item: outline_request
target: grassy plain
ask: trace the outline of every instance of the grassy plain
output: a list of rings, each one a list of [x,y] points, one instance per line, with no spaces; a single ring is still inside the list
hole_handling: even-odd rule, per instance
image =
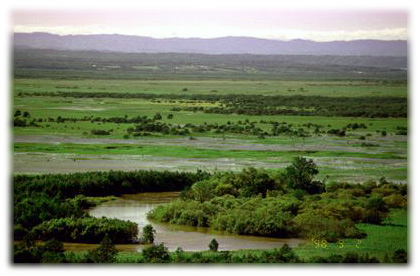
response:
[[[279,95],[327,96],[336,97],[344,96],[349,97],[382,96],[407,97],[407,86],[403,84],[383,84],[375,82],[368,82],[360,80],[310,80],[306,81],[298,80],[291,81],[261,80],[145,80],[89,79],[65,80],[67,79],[40,79],[34,78],[28,79],[14,79],[14,93],[25,92],[102,92],[125,93],[182,94],[246,94]],[[303,91],[299,90],[303,87]]]
[[[407,86],[399,84],[386,85],[376,82],[354,81],[297,81],[201,80],[154,81],[136,80],[98,80],[83,79],[73,80],[51,79],[14,79],[14,110],[29,111],[30,117],[45,120],[39,123],[40,127],[14,127],[14,135],[20,137],[29,137],[33,136],[81,138],[91,139],[93,145],[84,140],[83,145],[77,142],[57,143],[53,145],[37,142],[15,143],[14,152],[73,153],[78,155],[89,154],[125,154],[163,156],[182,158],[231,158],[263,161],[268,164],[289,162],[293,157],[301,155],[322,160],[327,158],[329,162],[320,165],[333,180],[345,175],[348,180],[349,169],[354,169],[359,179],[385,176],[395,180],[406,180],[406,163],[397,167],[379,162],[377,167],[359,168],[350,163],[345,171],[334,166],[334,160],[342,166],[344,158],[364,158],[371,164],[374,160],[403,159],[407,158],[407,142],[404,136],[395,135],[398,127],[407,127],[407,118],[326,117],[322,116],[260,115],[253,116],[242,114],[215,114],[186,111],[171,111],[175,107],[209,107],[220,106],[219,102],[159,99],[158,95],[170,94],[188,95],[217,93],[221,94],[302,95],[321,95],[331,97],[390,96],[407,97]],[[309,137],[292,137],[288,135],[268,136],[260,140],[255,135],[208,132],[201,133],[193,132],[186,137],[152,132],[148,137],[130,137],[129,141],[109,141],[107,145],[97,145],[95,139],[102,138],[123,140],[128,128],[136,124],[126,124],[83,121],[60,123],[44,121],[49,118],[81,118],[88,116],[105,118],[112,117],[129,117],[144,116],[153,117],[157,112],[163,116],[160,122],[175,125],[196,124],[222,124],[248,120],[264,131],[270,131],[272,125],[261,123],[263,121],[276,121],[294,125],[293,129],[305,128],[304,124],[311,122],[323,126],[325,130],[332,129],[341,129],[352,123],[364,123],[367,129],[348,130],[345,138],[322,134]],[[70,92],[148,93],[157,94],[157,99],[89,98],[19,96],[20,92],[30,93],[37,92]],[[195,137],[199,143],[202,137],[219,139],[229,143],[232,139],[241,141],[249,149],[209,146],[204,142],[198,146],[194,143],[162,144],[160,139],[183,139],[187,140],[188,136]],[[293,148],[253,150],[253,144],[288,146]],[[91,130],[112,130],[108,136],[91,135]],[[131,143],[133,139],[140,143],[147,142],[147,145],[136,146]],[[363,147],[362,143],[375,145],[371,147]],[[381,135],[382,131],[388,132],[386,138]],[[168,114],[173,114],[173,118],[168,119]],[[298,92],[299,88],[303,88],[304,92]],[[364,140],[360,140],[360,136],[365,136]]]

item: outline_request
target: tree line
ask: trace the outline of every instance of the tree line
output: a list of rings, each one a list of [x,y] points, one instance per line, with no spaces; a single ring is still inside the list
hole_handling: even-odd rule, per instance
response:
[[[172,111],[187,111],[223,114],[270,115],[324,116],[353,117],[382,118],[394,117],[403,118],[407,118],[407,99],[404,97],[339,97],[315,96],[304,96],[300,95],[288,96],[277,95],[271,96],[252,94],[226,94],[222,95],[214,94],[168,94],[134,93],[94,92],[19,92],[18,97],[31,97],[36,96],[49,97],[94,98],[151,99],[170,99],[202,101],[213,102],[219,102],[221,106],[213,107],[204,107],[200,106],[192,107],[174,107]]]

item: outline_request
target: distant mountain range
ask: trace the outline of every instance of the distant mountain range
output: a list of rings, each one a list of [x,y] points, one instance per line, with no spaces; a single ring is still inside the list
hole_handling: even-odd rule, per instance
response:
[[[133,53],[159,53],[163,52],[182,53],[223,54],[249,54],[272,55],[338,55],[343,56],[347,55],[380,56],[407,56],[408,43],[404,40],[385,41],[381,40],[365,40],[318,42],[298,39],[289,41],[272,40],[248,37],[225,37],[208,39],[196,38],[171,38],[157,39],[149,37],[121,35],[114,34],[106,35],[67,35],[63,36],[46,33],[38,33],[14,33],[14,37],[13,41],[14,47],[21,48],[50,49],[58,50],[91,51],[103,51]]]

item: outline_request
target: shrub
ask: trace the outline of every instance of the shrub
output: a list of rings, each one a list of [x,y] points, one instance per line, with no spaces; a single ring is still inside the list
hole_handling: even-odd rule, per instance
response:
[[[395,251],[393,255],[392,260],[395,263],[407,263],[408,259],[406,250],[402,249],[399,249]]]
[[[374,194],[366,201],[368,202],[364,205],[366,210],[364,214],[363,221],[368,223],[377,224],[381,224],[383,220],[387,217],[389,211],[385,201],[376,194]]]
[[[154,234],[157,232],[153,229],[152,225],[149,224],[143,227],[143,233],[142,240],[140,240],[144,243],[153,243],[154,241]]]
[[[142,250],[142,254],[145,262],[150,263],[166,263],[170,262],[170,255],[168,250],[164,245],[162,242],[161,244],[157,245],[153,245],[146,248]]]
[[[325,239],[330,242],[337,242],[339,239],[344,237],[349,238],[360,238],[364,236],[364,233],[360,231],[355,227],[355,223],[349,219],[345,219],[341,220],[322,216],[315,214],[312,212],[306,212],[295,217],[293,221],[297,224],[301,236],[309,238],[313,237]]]
[[[116,253],[117,255],[117,250],[115,246],[112,242],[108,235],[105,235],[102,241],[101,242],[99,247],[93,250],[88,253],[88,260],[89,260],[95,263],[111,263],[115,261]]]
[[[222,196],[227,194],[235,196],[238,195],[238,191],[237,190],[232,184],[227,184],[221,183],[216,186],[215,191],[217,195],[218,196]]]
[[[78,218],[66,217],[68,218],[54,219],[44,222],[31,229],[38,239],[47,240],[51,238],[55,238],[61,241],[72,242],[94,243],[98,243],[102,241],[107,234],[114,242],[121,243],[132,243],[137,241],[138,229],[138,225],[133,222],[116,219],[86,217]]]
[[[212,239],[210,243],[209,244],[209,250],[213,251],[217,251],[218,249],[219,244],[218,243],[215,239]]]
[[[407,197],[400,194],[393,194],[383,198],[384,201],[389,208],[406,208],[407,206]]]
[[[233,184],[238,190],[240,195],[244,197],[248,197],[260,194],[265,198],[267,191],[275,189],[276,184],[275,180],[270,177],[265,171],[256,169],[251,167],[252,168],[243,169],[242,172],[234,176],[233,180]]]
[[[110,131],[102,130],[92,130],[90,131],[91,135],[109,135],[111,134]]]

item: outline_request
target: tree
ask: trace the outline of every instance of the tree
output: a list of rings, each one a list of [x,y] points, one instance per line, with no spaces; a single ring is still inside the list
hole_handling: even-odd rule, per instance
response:
[[[173,114],[168,114],[167,117],[167,119],[173,119]]]
[[[265,197],[268,190],[273,190],[276,184],[274,179],[270,178],[270,176],[263,170],[258,170],[252,167],[244,169],[241,173],[237,175],[235,182],[235,186],[239,187],[239,191],[242,196],[248,197],[260,194]]]
[[[192,186],[190,190],[191,195],[193,199],[201,202],[202,203],[211,199],[216,196],[215,191],[215,187],[217,183],[214,181],[208,180],[205,180],[198,182],[193,185]]]
[[[153,243],[155,238],[154,234],[157,232],[153,229],[152,225],[149,224],[143,227],[143,231],[142,242],[145,243]]]
[[[115,257],[118,251],[112,241],[107,234],[106,234],[101,243],[99,247],[91,251],[89,251],[88,257],[92,262],[97,263],[111,263],[115,261]]]
[[[285,176],[287,183],[288,187],[295,190],[303,190],[310,194],[320,193],[325,191],[325,186],[322,182],[313,180],[314,176],[318,174],[319,172],[315,163],[310,159],[308,160],[302,157],[298,157],[294,159],[294,162],[290,166],[286,168]]]
[[[164,245],[162,242],[161,244],[157,245],[153,245],[146,248],[142,250],[143,257],[145,262],[156,263],[166,263],[170,261],[170,255],[168,250]]]
[[[219,244],[218,243],[216,240],[217,239],[212,239],[210,243],[209,244],[209,250],[213,251],[217,251],[218,249]]]

